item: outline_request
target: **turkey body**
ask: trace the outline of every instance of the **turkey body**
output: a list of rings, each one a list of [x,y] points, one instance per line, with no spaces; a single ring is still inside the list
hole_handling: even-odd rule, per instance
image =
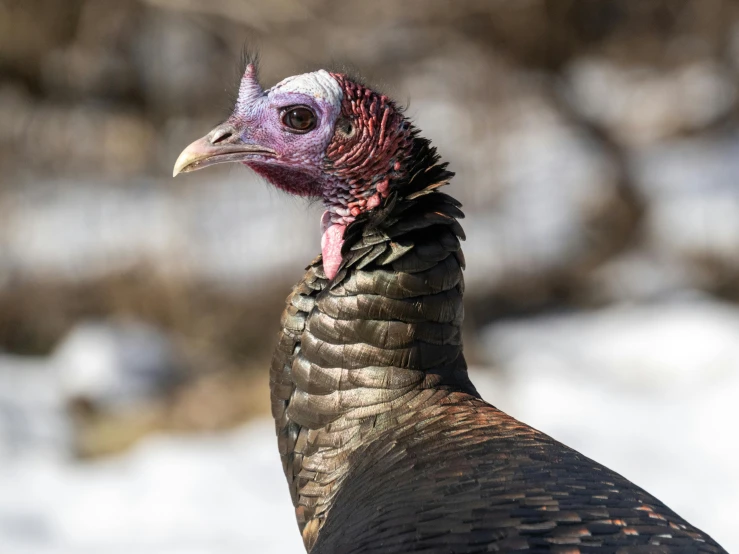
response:
[[[321,255],[312,262],[288,298],[270,371],[271,402],[281,459],[305,547],[311,554],[524,552],[669,553],[725,552],[717,543],[628,480],[484,402],[468,378],[461,340],[464,286],[460,203],[439,190],[453,177],[434,149],[391,99],[347,75],[320,70],[287,78],[265,91],[260,85],[254,60],[246,66],[234,111],[228,119],[185,148],[175,163],[173,176],[223,162],[242,162],[282,191],[323,200]]]
[[[618,474],[509,417],[481,401],[468,398],[443,407],[419,413],[419,419],[441,417],[436,423],[424,426],[407,425],[380,438],[352,461],[347,479],[312,552],[329,553],[349,552],[378,553],[427,552],[431,553],[532,552],[724,552],[714,541],[693,527],[659,501]]]
[[[283,328],[271,369],[272,406],[282,460],[306,548],[311,554],[424,552],[429,553],[527,552],[674,553],[725,552],[716,542],[625,478],[482,401],[467,375],[460,337],[463,292],[460,213],[458,202],[437,190],[449,175],[442,166],[428,164],[411,194],[391,199],[387,210],[348,228],[342,266],[333,280],[326,279],[319,256],[289,297],[282,319]]]

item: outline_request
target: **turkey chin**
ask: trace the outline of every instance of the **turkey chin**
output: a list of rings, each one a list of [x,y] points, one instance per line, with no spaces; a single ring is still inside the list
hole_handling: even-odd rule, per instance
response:
[[[341,252],[344,241],[343,236],[347,225],[338,223],[331,223],[330,214],[327,210],[321,218],[322,235],[321,242],[323,265],[324,272],[328,279],[333,279],[338,272],[342,259],[342,254]]]

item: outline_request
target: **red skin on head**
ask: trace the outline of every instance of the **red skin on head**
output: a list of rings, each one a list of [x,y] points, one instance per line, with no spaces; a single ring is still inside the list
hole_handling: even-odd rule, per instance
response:
[[[401,176],[402,165],[400,161],[407,156],[413,143],[409,126],[396,106],[389,98],[351,80],[344,75],[332,73],[332,77],[338,82],[343,92],[340,118],[352,125],[352,132],[347,135],[337,130],[326,150],[326,173],[333,177],[324,188],[323,197],[327,203],[350,209],[357,207],[359,213],[378,206],[389,194],[391,181]],[[347,194],[353,199],[348,202],[340,197]]]
[[[341,131],[338,124],[332,140],[326,150],[326,172],[329,177],[324,184],[322,195],[329,208],[323,219],[325,229],[322,238],[322,248],[324,271],[329,279],[335,278],[341,263],[344,231],[347,225],[363,212],[379,207],[390,193],[391,181],[402,176],[402,161],[410,151],[412,144],[411,129],[397,108],[389,98],[350,80],[343,74],[331,74],[341,87],[343,92],[340,118],[351,126],[351,132],[345,133]]]

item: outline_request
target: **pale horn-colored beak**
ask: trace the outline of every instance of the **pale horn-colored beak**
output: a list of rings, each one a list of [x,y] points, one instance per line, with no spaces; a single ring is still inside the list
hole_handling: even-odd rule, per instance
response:
[[[219,163],[232,162],[241,162],[257,156],[266,157],[276,157],[276,151],[262,146],[243,143],[232,124],[226,123],[215,128],[205,136],[193,142],[182,151],[175,163],[173,171],[173,178],[180,173],[189,172]]]

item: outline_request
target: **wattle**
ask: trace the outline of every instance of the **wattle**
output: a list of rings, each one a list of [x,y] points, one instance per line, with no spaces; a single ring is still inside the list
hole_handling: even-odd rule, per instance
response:
[[[346,225],[338,224],[330,224],[325,229],[322,235],[321,243],[324,272],[329,279],[333,279],[336,275],[341,264],[342,258],[341,249],[344,242],[343,237]]]

